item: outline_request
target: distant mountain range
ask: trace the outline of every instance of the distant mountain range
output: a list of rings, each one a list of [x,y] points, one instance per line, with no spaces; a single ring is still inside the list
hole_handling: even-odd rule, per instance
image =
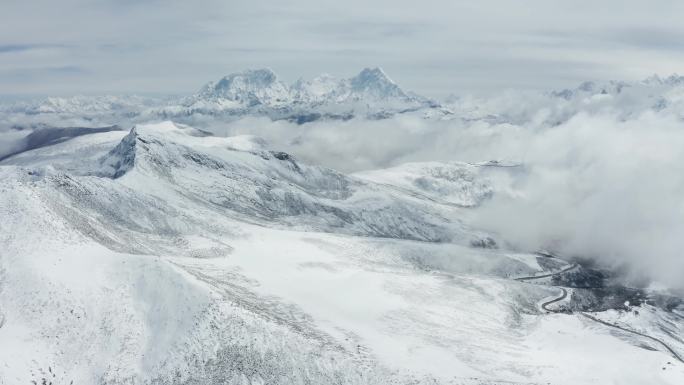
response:
[[[404,112],[439,107],[438,103],[422,96],[405,91],[389,78],[381,68],[365,68],[357,75],[348,79],[337,79],[329,75],[325,74],[310,80],[300,79],[290,86],[279,80],[276,74],[269,69],[249,70],[229,75],[205,85],[200,91],[193,95],[161,108],[157,112],[167,118],[188,116],[197,114],[230,116],[253,115],[265,115],[277,119],[286,119],[302,123],[323,118],[346,119],[356,116],[364,116],[372,118],[381,118]]]
[[[646,79],[634,82],[620,81],[587,81],[580,83],[577,87],[543,92],[533,91],[506,90],[487,97],[452,97],[441,104],[439,119],[458,119],[466,121],[483,121],[493,124],[511,124],[522,125],[530,123],[552,125],[561,124],[579,113],[612,115],[622,120],[633,118],[644,113],[667,113],[679,116],[684,109],[684,77],[675,74],[667,77],[652,76]]]
[[[439,108],[440,104],[434,100],[404,90],[387,76],[381,68],[364,68],[358,75],[347,79],[338,79],[325,73],[311,80],[300,79],[290,85],[283,83],[271,69],[252,69],[228,75],[216,81],[209,82],[193,95],[183,97],[153,98],[134,96],[92,96],[52,97],[34,101],[0,105],[0,113],[21,114],[30,116],[49,115],[73,116],[102,123],[123,120],[134,123],[152,120],[167,119],[189,123],[193,123],[195,118],[214,117],[224,120],[229,120],[245,116],[265,116],[275,120],[287,120],[302,123],[323,119],[348,119],[359,117],[382,119],[400,113]]]
[[[457,96],[438,101],[404,90],[379,67],[364,69],[354,77],[339,79],[325,73],[311,80],[300,79],[292,84],[284,83],[271,69],[253,69],[231,74],[205,85],[192,95],[161,98],[134,96],[93,96],[51,97],[41,100],[0,104],[0,116],[8,117],[3,124],[20,122],[31,126],[68,124],[73,125],[124,125],[163,120],[169,120],[201,126],[208,121],[229,121],[248,116],[259,116],[277,120],[285,120],[301,124],[321,120],[346,120],[354,118],[383,119],[402,114],[414,114],[427,119],[474,121],[480,120],[492,123],[523,124],[539,117],[538,112],[543,111],[548,124],[556,124],[565,121],[579,112],[593,113],[608,112],[623,118],[640,114],[646,111],[684,111],[684,76],[674,75],[667,77],[652,76],[639,82],[612,81],[600,82],[584,82],[574,88],[543,92],[509,90],[481,98]]]

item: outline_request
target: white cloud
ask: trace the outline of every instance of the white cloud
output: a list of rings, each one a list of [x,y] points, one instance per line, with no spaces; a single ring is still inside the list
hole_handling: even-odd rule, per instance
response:
[[[473,162],[504,159],[523,162],[528,170],[513,186],[515,194],[499,194],[478,212],[475,225],[498,233],[510,243],[523,249],[554,248],[566,254],[595,258],[611,266],[625,265],[634,278],[652,278],[675,287],[681,287],[681,273],[684,269],[684,237],[684,201],[680,198],[684,192],[684,175],[681,171],[684,164],[684,133],[681,120],[676,114],[646,112],[625,120],[618,109],[578,113],[561,125],[550,125],[539,119],[537,107],[518,104],[520,110],[531,112],[520,125],[512,124],[465,123],[459,120],[444,122],[427,121],[418,117],[405,117],[376,121],[321,122],[300,126],[285,122],[272,122],[266,119],[249,118],[228,124],[221,124],[213,129],[223,135],[255,134],[267,139],[273,148],[290,151],[303,160],[347,171],[388,167],[411,161],[456,160]]]
[[[29,93],[58,94],[120,92],[191,92],[208,80],[249,67],[272,67],[288,81],[325,72],[347,76],[366,66],[382,65],[402,86],[432,96],[469,91],[490,91],[508,87],[550,88],[568,85],[587,78],[641,78],[653,72],[667,73],[678,71],[684,60],[679,44],[684,28],[679,19],[684,5],[676,1],[661,1],[656,4],[633,1],[573,2],[534,0],[519,2],[489,0],[480,2],[435,0],[425,2],[405,1],[288,1],[244,2],[208,0],[198,4],[181,0],[162,1],[67,0],[58,2],[5,0],[0,18],[0,46],[60,47],[39,51],[0,51],[0,85],[3,93]],[[53,72],[47,82],[43,76],[17,78],[17,70],[29,67],[80,68],[84,75],[77,77]]]

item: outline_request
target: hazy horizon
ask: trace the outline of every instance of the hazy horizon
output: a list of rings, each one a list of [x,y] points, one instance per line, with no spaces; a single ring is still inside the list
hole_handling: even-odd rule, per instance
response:
[[[4,2],[0,30],[0,95],[60,95],[113,93],[164,94],[184,94],[193,92],[206,82],[249,68],[271,67],[288,84],[300,77],[312,78],[324,72],[340,77],[350,77],[365,67],[381,66],[402,88],[435,98],[452,94],[489,93],[503,89],[551,89],[571,87],[584,80],[639,80],[656,73],[663,76],[684,71],[684,54],[681,49],[684,28],[678,20],[684,5],[674,1],[662,1],[659,7],[634,1],[576,2],[569,4],[536,0],[518,4],[496,1],[471,2],[434,1],[418,4],[406,1],[346,2],[271,2],[255,4],[233,4],[212,0],[199,6],[178,1],[98,1],[68,0],[57,4],[43,0],[28,4],[15,0]]]

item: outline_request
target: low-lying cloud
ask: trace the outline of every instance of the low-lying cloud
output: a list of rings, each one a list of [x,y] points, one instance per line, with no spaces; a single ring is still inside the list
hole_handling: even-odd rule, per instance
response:
[[[225,136],[251,134],[264,138],[272,149],[286,151],[307,163],[324,165],[345,172],[385,168],[408,162],[433,161],[457,161],[476,162],[494,160],[523,163],[525,168],[502,193],[496,194],[478,210],[472,225],[496,233],[509,244],[522,250],[551,249],[564,254],[595,258],[605,264],[623,267],[634,278],[649,278],[672,287],[684,288],[680,277],[684,270],[684,199],[684,124],[675,106],[657,112],[650,108],[639,109],[628,99],[625,105],[599,101],[589,107],[560,108],[549,104],[549,99],[523,99],[518,95],[502,95],[489,109],[498,113],[495,119],[471,119],[465,115],[469,101],[461,102],[460,118],[451,120],[426,119],[418,115],[404,115],[382,120],[319,121],[302,125],[265,118],[249,117],[232,122],[196,121],[196,125]],[[26,145],[31,129],[19,131],[7,127],[40,127],[38,117],[28,116],[25,123],[15,115],[7,115],[0,130],[0,156],[16,151]],[[88,122],[61,120],[59,125],[84,125]]]
[[[682,288],[681,275],[684,270],[684,259],[681,254],[684,249],[684,174],[684,123],[674,114],[649,111],[627,120],[615,112],[579,113],[563,123],[551,125],[531,119],[524,124],[492,124],[481,121],[431,121],[416,117],[402,117],[378,121],[354,120],[343,122],[321,122],[305,125],[251,118],[212,128],[221,135],[252,134],[263,137],[275,148],[291,152],[304,161],[324,165],[348,172],[388,167],[411,161],[468,161],[505,160],[524,163],[527,171],[510,186],[514,193],[497,194],[480,209],[474,225],[497,233],[510,244],[523,249],[549,248],[565,254],[594,258],[608,265],[626,267],[632,278],[651,278],[672,287]]]

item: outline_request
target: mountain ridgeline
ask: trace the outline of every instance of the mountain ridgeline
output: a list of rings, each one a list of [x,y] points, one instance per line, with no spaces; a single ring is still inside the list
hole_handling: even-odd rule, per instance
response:
[[[216,81],[209,82],[195,94],[160,109],[156,112],[168,119],[196,115],[231,116],[257,115],[270,117],[275,120],[287,120],[303,123],[324,118],[331,119],[350,119],[354,117],[364,117],[374,119],[385,118],[400,113],[438,107],[438,103],[422,96],[405,91],[387,76],[382,68],[365,68],[356,76],[346,79],[337,79],[326,73],[311,80],[300,79],[291,85],[285,84],[271,69],[259,69],[230,74]]]

